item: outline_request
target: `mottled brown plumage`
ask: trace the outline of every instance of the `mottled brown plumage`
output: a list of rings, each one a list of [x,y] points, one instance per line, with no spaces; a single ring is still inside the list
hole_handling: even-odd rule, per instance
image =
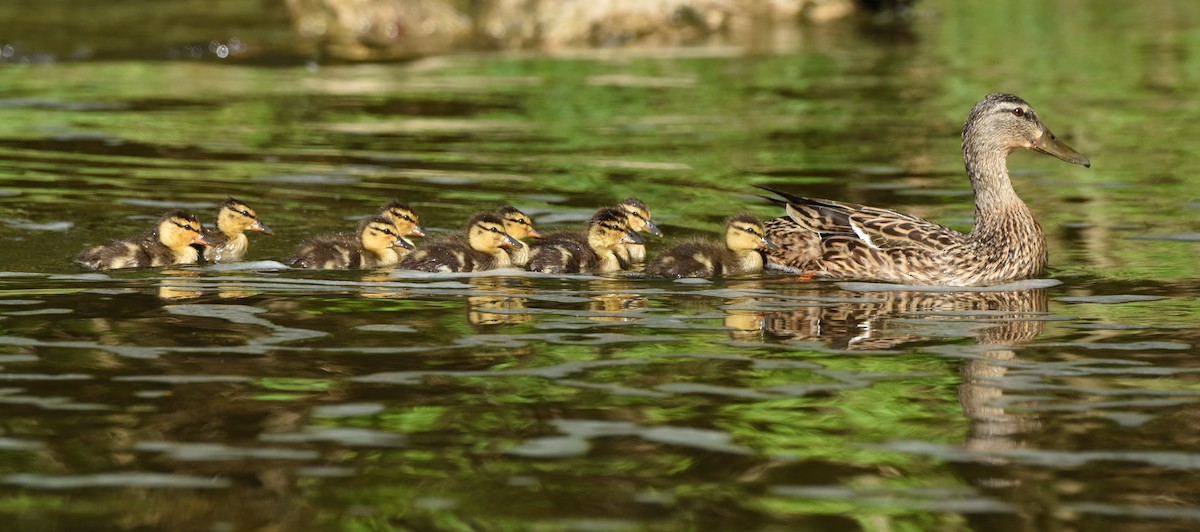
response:
[[[106,270],[192,264],[198,261],[199,253],[192,245],[205,246],[209,244],[202,235],[202,225],[194,215],[181,211],[175,211],[166,214],[158,221],[154,229],[141,235],[92,246],[80,254],[74,261],[83,268],[90,270]]]
[[[606,273],[628,268],[629,264],[618,253],[618,248],[624,243],[641,243],[641,238],[629,227],[627,214],[615,208],[602,208],[588,221],[586,232],[567,232],[551,234],[542,240],[533,244],[527,270],[557,274],[572,273]]]
[[[489,270],[511,266],[511,261],[504,248],[518,248],[523,245],[506,233],[502,219],[492,214],[478,214],[470,220],[463,235],[458,235],[437,239],[425,244],[404,258],[398,266],[402,269],[416,270],[430,272],[472,272]]]
[[[774,244],[764,236],[764,225],[756,218],[747,213],[731,217],[725,224],[723,243],[702,239],[692,239],[677,245],[657,255],[647,266],[645,270],[650,275],[673,278],[695,277],[735,276],[762,273],[764,262],[762,252],[776,248]]]
[[[301,244],[293,255],[286,262],[294,268],[319,269],[366,269],[393,266],[399,261],[401,253],[397,248],[404,250],[412,249],[413,245],[399,234],[399,230],[387,217],[375,216],[362,221],[356,233],[342,233],[318,237]]]
[[[272,230],[258,219],[256,213],[249,205],[229,196],[219,207],[215,228],[209,227],[205,233],[205,239],[211,244],[201,250],[203,257],[209,263],[235,262],[243,259],[248,249],[248,239],[244,232],[248,230],[273,235]]]
[[[767,236],[781,248],[769,254],[768,263],[827,278],[872,280],[925,285],[984,285],[1037,276],[1044,271],[1047,253],[1044,233],[1030,210],[1013,190],[1006,165],[1008,153],[1023,148],[1052,155],[1068,162],[1090,166],[1088,159],[1056,139],[1025,101],[1008,94],[990,94],[975,105],[963,126],[963,157],[975,194],[975,227],[967,235],[938,224],[893,211],[837,201],[798,197],[778,192],[789,216],[766,222]]]

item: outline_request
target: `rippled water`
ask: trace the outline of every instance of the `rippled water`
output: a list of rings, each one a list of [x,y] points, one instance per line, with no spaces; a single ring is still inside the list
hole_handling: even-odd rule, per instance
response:
[[[0,66],[0,457],[0,515],[19,529],[546,529],[842,530],[1193,529],[1200,520],[1197,357],[1199,107],[1200,10],[1187,2],[927,2],[906,30],[886,31],[849,21],[787,33],[754,54],[730,48],[458,55],[404,63],[282,66],[209,60],[59,61]],[[714,232],[731,213],[779,214],[750,184],[900,209],[965,228],[974,212],[958,149],[960,123],[977,98],[998,89],[1030,99],[1050,128],[1094,162],[1088,170],[1036,155],[1014,154],[1015,187],[1043,222],[1051,247],[1051,278],[971,291],[920,291],[868,283],[799,283],[784,275],[700,283],[619,277],[292,271],[277,263],[304,238],[349,227],[393,196],[409,201],[433,230],[455,230],[474,212],[511,202],[531,214],[540,230],[574,225],[596,207],[634,194],[647,202],[669,239]],[[276,236],[251,235],[250,263],[86,274],[69,262],[86,244],[140,232],[165,209],[194,209],[207,224],[227,194],[251,203]]]

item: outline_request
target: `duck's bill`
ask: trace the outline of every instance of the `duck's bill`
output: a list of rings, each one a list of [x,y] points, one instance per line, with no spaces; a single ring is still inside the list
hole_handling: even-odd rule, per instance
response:
[[[512,249],[519,249],[525,246],[521,242],[510,236],[506,234],[501,242],[501,247],[504,247]]]
[[[1090,162],[1087,157],[1079,153],[1069,146],[1058,140],[1048,129],[1044,129],[1040,139],[1039,139],[1032,144],[1031,149],[1046,154],[1051,155],[1067,162],[1082,165],[1086,167],[1090,167]]]
[[[418,225],[414,225],[409,231],[407,236],[425,237],[426,235],[424,228]]]
[[[192,244],[196,245],[205,246],[209,246],[212,244],[205,239],[203,235],[198,235],[193,238]]]
[[[766,238],[764,237],[759,240],[759,248],[767,251],[778,250],[779,246],[774,243]]]
[[[543,235],[540,233],[535,229],[531,227],[530,228],[528,233],[528,237],[538,239],[543,238]]]
[[[394,247],[403,248],[401,249],[411,250],[415,248],[414,244],[408,240],[404,238],[398,238],[393,244]]]
[[[260,221],[256,221],[250,226],[250,230],[260,232],[266,235],[273,235],[273,231],[265,224]]]
[[[635,233],[630,231],[627,231],[620,241],[621,243],[630,244],[642,244],[646,241],[642,237]],[[648,223],[647,227],[651,227]]]
[[[645,229],[644,230],[657,237],[662,237],[663,235],[662,231],[650,220],[646,220]]]

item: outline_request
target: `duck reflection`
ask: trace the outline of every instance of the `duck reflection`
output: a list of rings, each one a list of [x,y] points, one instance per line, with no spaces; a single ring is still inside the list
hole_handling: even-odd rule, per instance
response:
[[[527,307],[528,299],[520,295],[528,293],[528,289],[520,286],[512,286],[509,280],[497,277],[479,277],[472,280],[472,284],[483,294],[467,296],[467,323],[475,328],[499,325],[508,325],[532,321],[532,314],[519,312]]]
[[[632,283],[628,280],[622,279],[602,279],[589,282],[589,296],[588,310],[605,313],[605,315],[595,315],[587,318],[594,321],[623,322],[633,321],[639,317],[635,314],[628,311],[646,308],[647,304],[647,298],[633,291]]]
[[[169,269],[162,272],[166,277],[159,281],[157,294],[160,299],[171,301],[199,298],[202,294],[202,285],[199,272],[194,271]]]
[[[854,292],[844,299],[814,297],[822,306],[803,307],[785,312],[773,312],[765,318],[765,327],[768,334],[799,340],[815,340],[837,348],[849,350],[877,350],[894,348],[903,344],[923,341],[938,335],[964,335],[974,338],[979,347],[966,353],[958,395],[964,414],[972,420],[971,433],[964,445],[969,449],[1010,449],[1019,446],[1016,436],[1037,426],[1035,416],[1012,414],[998,404],[1005,392],[998,382],[1007,372],[1005,361],[1016,359],[1015,349],[1008,347],[1032,341],[1043,332],[1048,307],[1046,289],[1035,288],[1008,291],[930,292]]]

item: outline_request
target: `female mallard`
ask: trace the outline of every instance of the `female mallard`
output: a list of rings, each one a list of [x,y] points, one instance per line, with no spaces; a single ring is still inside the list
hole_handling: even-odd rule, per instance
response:
[[[467,272],[482,271],[511,266],[511,260],[504,248],[519,248],[523,245],[506,233],[502,219],[492,214],[478,214],[469,221],[465,235],[438,239],[422,246],[404,258],[398,268],[431,272]]]
[[[623,244],[644,242],[629,226],[627,214],[616,208],[603,208],[596,212],[588,222],[586,233],[569,232],[552,234],[540,241],[532,244],[530,259],[527,265],[527,270],[553,274],[576,273],[606,273],[628,268],[629,263],[621,257],[618,250]]]
[[[154,230],[141,235],[92,246],[77,257],[74,261],[86,270],[105,270],[191,264],[198,262],[199,253],[192,245],[207,246],[208,242],[203,236],[201,223],[194,215],[181,211],[175,211],[166,214],[159,220]]]
[[[539,239],[543,237],[532,225],[532,219],[526,214],[512,206],[506,206],[497,210],[496,215],[502,219],[506,233],[515,239],[524,243],[524,238],[532,238]],[[513,266],[524,267],[529,259],[529,245],[523,245],[519,248],[507,249]]]
[[[375,216],[362,221],[356,234],[342,233],[318,237],[301,244],[287,263],[296,268],[321,269],[368,269],[396,265],[400,258],[397,248],[408,250],[413,248],[413,244],[404,238],[397,227],[388,219],[382,216]]]
[[[968,286],[1000,283],[1040,275],[1046,266],[1046,243],[1042,229],[1025,203],[1013,191],[1006,164],[1007,155],[1019,148],[1041,152],[1072,163],[1090,166],[1088,159],[1063,143],[1043,125],[1029,104],[1012,94],[990,94],[974,105],[962,130],[963,158],[975,193],[975,226],[967,235],[932,222],[888,210],[828,200],[797,197],[774,191],[786,200],[773,200],[785,206],[788,216],[766,222],[767,236],[781,248],[768,253],[769,264],[797,269],[806,275],[837,279],[858,279],[911,284]]]
[[[229,196],[219,207],[216,223],[216,230],[208,229],[205,234],[210,245],[202,250],[203,258],[210,263],[232,262],[242,260],[248,248],[248,239],[244,232],[248,230],[260,232],[267,235],[273,235],[272,230],[258,219],[256,213],[249,205]]]
[[[690,240],[675,246],[657,255],[647,266],[645,270],[649,275],[674,278],[697,277],[732,276],[762,273],[764,263],[762,252],[776,249],[775,245],[765,237],[763,224],[754,216],[742,213],[726,221],[723,244],[703,239]]]
[[[657,237],[662,237],[663,233],[651,219],[651,214],[646,205],[640,200],[634,197],[629,197],[618,203],[617,208],[628,215],[628,223],[633,232],[648,233]],[[616,249],[623,262],[636,263],[644,262],[646,258],[646,248],[644,243],[624,243]]]

